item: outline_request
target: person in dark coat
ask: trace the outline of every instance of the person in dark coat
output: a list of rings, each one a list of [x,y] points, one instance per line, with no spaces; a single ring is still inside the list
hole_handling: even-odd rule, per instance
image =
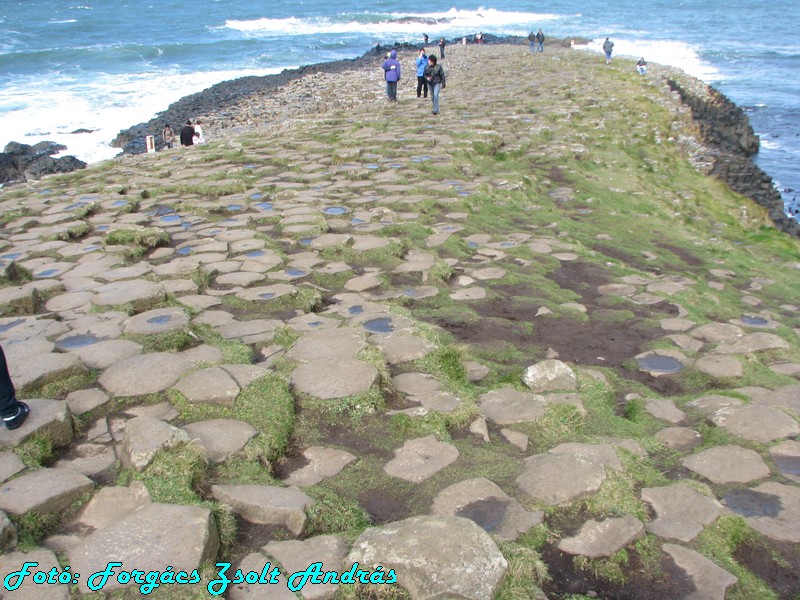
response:
[[[543,53],[544,49],[544,45],[545,37],[542,30],[543,29],[539,29],[535,37],[538,44],[538,51]]]
[[[0,414],[7,429],[14,430],[20,427],[26,419],[30,411],[27,404],[16,399],[14,386],[9,373],[5,355],[0,346]]]
[[[432,98],[433,108],[433,115],[439,114],[439,100],[440,90],[446,87],[446,82],[445,73],[441,65],[437,65],[437,60],[435,54],[428,56],[428,65],[425,70],[425,75]]]
[[[191,123],[191,121],[187,121],[181,130],[179,136],[181,145],[185,147],[192,146],[195,132],[194,128]]]
[[[612,59],[612,54],[614,43],[607,37],[604,42],[602,48],[605,54],[606,64],[610,63]]]
[[[446,41],[444,37],[440,38],[440,39],[438,43],[440,55],[440,59],[444,59],[445,57],[445,51]]]

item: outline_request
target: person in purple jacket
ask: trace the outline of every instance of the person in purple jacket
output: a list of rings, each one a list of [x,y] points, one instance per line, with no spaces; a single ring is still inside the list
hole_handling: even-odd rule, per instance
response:
[[[397,102],[397,86],[401,76],[401,65],[398,59],[396,50],[392,50],[389,57],[384,62],[382,66],[385,73],[386,86],[387,96],[390,102]]]

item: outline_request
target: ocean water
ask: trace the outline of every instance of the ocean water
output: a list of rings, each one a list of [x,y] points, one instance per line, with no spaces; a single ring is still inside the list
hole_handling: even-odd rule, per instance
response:
[[[510,0],[482,3],[409,0],[400,3],[383,0],[300,0],[281,3],[241,0],[0,0],[0,146],[11,140],[30,143],[51,139],[69,146],[68,152],[93,163],[118,153],[109,143],[119,130],[148,119],[180,97],[239,76],[269,74],[300,65],[359,56],[377,43],[418,42],[426,32],[432,40],[481,32],[499,35],[523,35],[541,27],[547,36],[591,38],[590,50],[597,51],[606,35],[615,42],[615,55],[644,56],[648,61],[677,66],[720,89],[747,111],[763,145],[757,162],[773,177],[791,211],[800,197],[800,6],[797,0],[641,0],[614,7],[598,0],[575,0],[569,3],[544,0],[533,4]]]

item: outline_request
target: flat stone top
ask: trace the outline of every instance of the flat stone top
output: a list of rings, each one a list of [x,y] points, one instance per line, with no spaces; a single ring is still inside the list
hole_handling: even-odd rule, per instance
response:
[[[800,434],[800,426],[794,418],[779,409],[765,406],[749,405],[747,406],[734,406],[722,409],[713,414],[709,419],[716,425],[743,439],[766,443]]]
[[[646,525],[648,531],[662,537],[677,539],[686,543],[693,539],[702,531],[703,527],[713,522],[720,514],[722,507],[711,494],[704,495],[685,483],[677,483],[671,485],[653,488],[642,488],[641,493],[642,499],[652,505],[657,518]]]
[[[80,496],[94,487],[93,482],[83,475],[70,469],[60,468],[48,468],[30,472],[3,484],[0,488],[0,509],[12,514],[22,515],[31,511],[36,511],[42,513],[56,513],[66,509],[73,501],[77,500]]]
[[[366,342],[358,330],[348,328],[333,328],[317,331],[311,331],[303,335],[287,352],[287,357],[293,360],[304,362],[323,359],[332,359],[345,358],[354,359],[359,352],[367,346]]]
[[[384,470],[388,475],[409,481],[414,483],[418,483],[427,479],[456,460],[459,455],[458,450],[450,444],[438,441],[433,434],[426,437],[407,441],[399,448],[394,451],[394,458],[385,465]]]
[[[131,357],[114,364],[101,374],[98,381],[108,392],[115,396],[138,396],[163,391],[175,384],[182,375],[192,368],[192,363],[182,356],[177,354],[162,352],[158,352]]]
[[[529,392],[524,392],[509,388],[496,389],[480,396],[479,408],[482,414],[495,423],[504,425],[534,421],[544,417],[546,406],[545,397]]]
[[[303,364],[294,370],[291,376],[291,382],[297,391],[320,399],[329,400],[347,397],[367,392],[377,382],[379,374],[376,368],[364,362],[351,358],[326,358],[309,361]]]
[[[575,536],[562,539],[558,545],[558,549],[568,554],[584,556],[590,558],[610,557],[629,544],[644,535],[644,527],[641,521],[630,514],[620,518],[610,518],[602,521],[590,520],[586,522]]]
[[[583,460],[574,456],[563,454],[543,454],[527,457],[523,470],[516,480],[517,485],[530,496],[550,506],[565,504],[592,495],[597,492],[607,476],[605,467],[598,462]]]
[[[711,448],[682,459],[681,463],[687,468],[717,484],[736,483],[744,483],[770,476],[770,470],[758,454],[752,450],[733,445],[726,445]]]

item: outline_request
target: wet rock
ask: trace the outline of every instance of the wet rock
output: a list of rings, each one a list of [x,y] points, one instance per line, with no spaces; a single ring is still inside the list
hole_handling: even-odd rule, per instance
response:
[[[344,565],[358,562],[363,566],[383,566],[384,571],[395,569],[398,585],[409,591],[414,600],[433,600],[439,598],[461,598],[469,600],[492,600],[509,565],[489,535],[471,520],[453,516],[418,516],[367,530],[357,539]],[[463,565],[471,565],[468,570]]]
[[[734,511],[744,515],[749,526],[766,536],[774,540],[795,543],[800,542],[800,488],[774,482],[766,482],[758,486],[744,491],[749,499],[745,511],[737,507],[733,507],[726,497],[725,503]]]
[[[775,465],[781,472],[786,477],[800,484],[800,441],[789,440],[770,448],[770,455]]]
[[[431,515],[453,515],[470,519],[494,536],[505,541],[513,541],[532,527],[541,523],[544,515],[542,511],[529,512],[523,508],[521,504],[509,496],[493,482],[485,478],[474,478],[451,485],[440,492],[434,500],[431,509]]]
[[[738,581],[736,577],[718,566],[713,562],[695,551],[673,544],[663,544],[663,550],[671,556],[677,566],[687,574],[695,589],[688,595],[684,596],[685,600],[725,600],[726,590]]]
[[[643,500],[651,505],[656,515],[655,519],[646,525],[647,531],[661,537],[676,539],[685,542],[693,540],[702,530],[706,526],[714,522],[722,510],[722,506],[715,500],[711,494],[705,495],[700,493],[685,483],[677,483],[672,485],[654,488],[643,488],[640,493]]]

